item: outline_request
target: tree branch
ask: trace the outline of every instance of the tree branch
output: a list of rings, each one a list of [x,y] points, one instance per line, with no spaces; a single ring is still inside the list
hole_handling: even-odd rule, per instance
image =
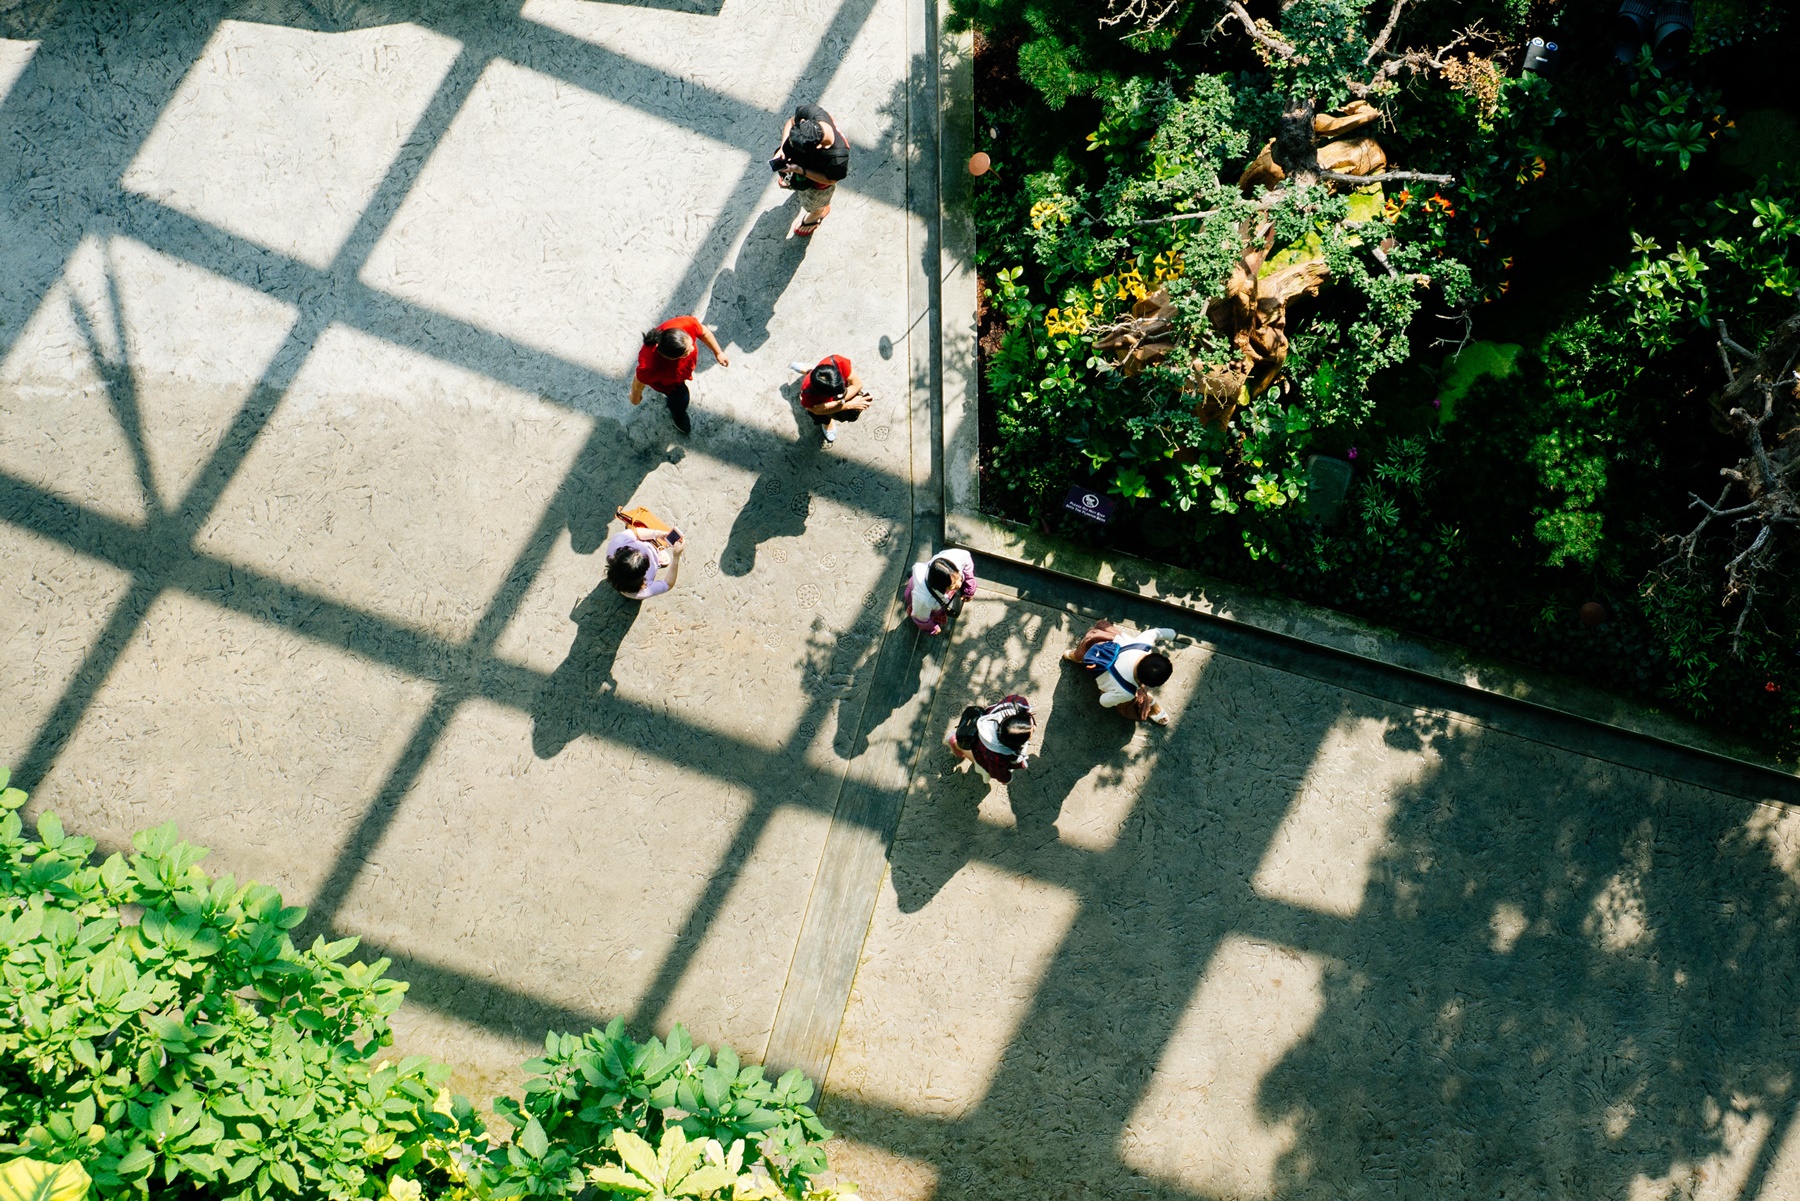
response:
[[[1222,210],[1215,209],[1191,213],[1186,213],[1131,222],[1131,227],[1141,227],[1157,224],[1188,220],[1198,220],[1218,214]]]
[[[1387,43],[1397,28],[1406,0],[1395,0],[1387,22],[1372,43],[1363,61],[1365,67],[1373,62],[1376,57],[1386,52]]]
[[[1455,176],[1409,171],[1391,171],[1362,176],[1320,168],[1317,173],[1319,177],[1337,182],[1356,184],[1371,184],[1398,181],[1424,181],[1447,185],[1456,183]]]
[[[1249,36],[1255,41],[1277,56],[1284,59],[1292,58],[1296,53],[1295,47],[1268,32],[1254,20],[1240,0],[1226,0],[1227,17],[1221,19],[1220,25],[1233,18],[1240,22]]]

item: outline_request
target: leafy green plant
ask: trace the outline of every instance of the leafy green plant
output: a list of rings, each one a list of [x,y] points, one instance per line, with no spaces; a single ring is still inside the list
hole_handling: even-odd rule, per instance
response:
[[[102,1199],[160,1196],[404,1201],[573,1195],[588,1187],[593,1171],[620,1164],[620,1137],[696,1140],[703,1150],[724,1141],[740,1166],[748,1144],[753,1158],[735,1197],[834,1198],[813,1181],[827,1166],[822,1143],[831,1136],[808,1105],[814,1087],[796,1070],[771,1083],[723,1047],[715,1058],[677,1026],[666,1041],[634,1042],[618,1022],[583,1036],[550,1033],[523,1098],[497,1098],[494,1107],[516,1130],[509,1143],[491,1137],[467,1100],[448,1091],[449,1068],[418,1056],[392,1060],[390,1019],[407,986],[384,977],[388,961],[349,962],[355,938],[297,948],[287,934],[305,915],[266,886],[211,878],[199,865],[207,852],[180,840],[172,824],[136,835],[131,852],[96,861],[94,841],[67,833],[53,812],[41,814],[32,837],[17,812],[27,799],[0,771],[0,967],[15,1003],[0,1010],[0,1152],[23,1156],[0,1170],[0,1187],[61,1201],[78,1176]],[[31,1163],[56,1166],[54,1180]]]
[[[85,1201],[91,1184],[91,1179],[79,1163],[55,1163],[21,1157],[0,1165],[0,1201]]]

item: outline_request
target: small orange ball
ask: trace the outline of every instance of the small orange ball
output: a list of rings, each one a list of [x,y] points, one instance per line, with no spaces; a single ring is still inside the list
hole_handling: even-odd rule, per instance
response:
[[[1603,605],[1594,601],[1590,601],[1583,604],[1579,611],[1579,619],[1582,626],[1590,629],[1596,627],[1607,618],[1607,610]]]
[[[988,172],[991,167],[991,157],[985,152],[977,152],[971,156],[968,165],[968,171],[975,176],[980,176]]]

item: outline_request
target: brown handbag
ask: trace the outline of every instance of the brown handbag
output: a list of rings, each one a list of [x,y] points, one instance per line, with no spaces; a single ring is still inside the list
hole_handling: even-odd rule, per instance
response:
[[[628,509],[620,507],[615,510],[616,517],[624,524],[634,537],[655,547],[659,567],[667,569],[671,564],[671,553],[668,535],[673,528],[646,508],[640,507]]]

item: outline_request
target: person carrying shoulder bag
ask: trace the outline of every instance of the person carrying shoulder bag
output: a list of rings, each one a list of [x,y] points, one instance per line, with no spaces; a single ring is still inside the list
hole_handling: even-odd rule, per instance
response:
[[[685,536],[645,508],[618,508],[615,515],[626,525],[625,530],[609,538],[602,548],[607,582],[627,599],[642,601],[668,592],[676,581],[682,555],[686,548]]]
[[[914,625],[927,634],[938,635],[961,610],[968,599],[977,591],[973,557],[967,550],[947,549],[937,553],[928,561],[914,565],[901,584],[898,597]]]

